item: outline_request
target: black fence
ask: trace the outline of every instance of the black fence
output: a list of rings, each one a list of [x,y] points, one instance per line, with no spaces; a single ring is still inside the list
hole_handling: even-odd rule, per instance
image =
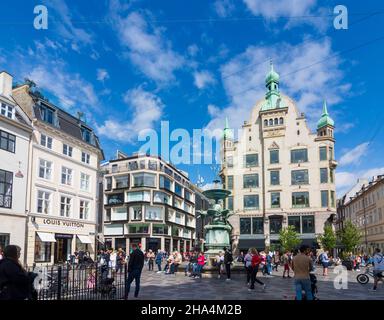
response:
[[[27,270],[38,274],[34,281],[34,287],[37,292],[37,296],[38,300],[115,300],[124,298],[125,290],[125,280],[127,277],[127,263],[118,267],[119,268],[95,264],[69,265],[40,266],[36,266]]]

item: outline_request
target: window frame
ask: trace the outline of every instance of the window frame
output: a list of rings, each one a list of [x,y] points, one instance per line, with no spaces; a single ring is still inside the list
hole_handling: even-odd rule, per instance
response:
[[[16,151],[16,137],[15,135],[3,130],[0,130],[0,149],[8,152],[15,153]],[[7,147],[3,148],[3,144],[4,140],[6,144],[6,146]],[[13,147],[14,148],[10,148],[10,147],[12,144],[9,142],[13,142]]]
[[[3,184],[4,193],[0,193],[2,200],[0,203],[0,208],[11,209],[12,209],[13,199],[13,172],[8,171],[1,169],[0,170],[0,184]],[[2,175],[4,178],[4,180],[2,180]],[[8,198],[8,203],[7,201]]]
[[[306,148],[299,148],[301,149],[296,149],[290,150],[290,159],[292,164],[295,163],[303,163],[308,162],[308,149]],[[305,150],[305,160],[297,160],[293,158],[297,158],[293,156],[296,152],[303,151]]]

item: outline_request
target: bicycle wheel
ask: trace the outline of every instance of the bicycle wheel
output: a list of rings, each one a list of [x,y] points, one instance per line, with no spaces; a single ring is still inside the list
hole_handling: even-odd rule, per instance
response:
[[[357,279],[357,281],[361,284],[367,284],[369,281],[369,277],[365,274],[359,274],[356,279]]]

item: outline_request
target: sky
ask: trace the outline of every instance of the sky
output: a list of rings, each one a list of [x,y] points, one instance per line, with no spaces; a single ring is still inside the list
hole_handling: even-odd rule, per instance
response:
[[[144,143],[138,140],[138,132],[152,129],[160,133],[161,121],[169,121],[170,130],[181,128],[187,130],[192,137],[193,129],[222,129],[228,116],[230,128],[238,128],[249,119],[253,105],[265,95],[264,80],[272,59],[276,70],[280,75],[280,91],[294,99],[300,111],[306,114],[310,128],[314,131],[321,112],[323,99],[327,100],[328,110],[335,123],[335,156],[339,163],[336,173],[337,193],[339,197],[351,188],[358,178],[367,178],[384,173],[384,117],[382,92],[384,45],[384,4],[380,1],[283,0],[275,1],[246,0],[184,1],[180,0],[154,1],[137,0],[129,1],[114,0],[60,1],[2,0],[2,8],[8,8],[0,23],[0,70],[5,70],[12,74],[15,82],[22,83],[26,77],[35,82],[39,90],[51,101],[74,115],[81,110],[85,115],[85,119],[96,131],[101,141],[107,160],[114,158],[117,148],[128,154],[137,152]],[[207,184],[215,178],[217,167],[209,164],[178,164],[179,168],[188,172],[192,181]],[[44,4],[48,10],[48,29],[34,29],[34,6]],[[334,27],[334,7],[342,3],[348,10],[348,29],[341,30]]]

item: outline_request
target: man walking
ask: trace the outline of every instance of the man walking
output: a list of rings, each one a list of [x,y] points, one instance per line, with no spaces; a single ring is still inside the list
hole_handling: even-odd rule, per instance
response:
[[[227,277],[226,281],[232,280],[231,279],[231,265],[233,261],[233,257],[232,254],[229,249],[225,248],[224,249],[224,263],[226,271]]]
[[[312,269],[312,260],[307,254],[309,247],[303,244],[300,248],[300,253],[293,257],[292,266],[294,273],[294,279],[296,295],[296,300],[302,300],[302,290],[306,291],[305,292],[306,300],[313,300],[312,289],[311,291],[310,272]]]
[[[138,248],[136,244],[132,244],[132,253],[130,254],[128,266],[128,277],[126,281],[125,288],[125,299],[128,299],[131,284],[135,279],[135,290],[134,297],[137,298],[139,293],[140,287],[140,280],[142,269],[144,265],[144,256],[143,252],[139,249]]]
[[[377,288],[378,281],[382,281],[383,283],[384,262],[384,257],[381,253],[379,248],[376,248],[375,251],[374,258],[373,256],[374,272],[373,270],[374,276],[374,286],[372,290],[376,292]]]

